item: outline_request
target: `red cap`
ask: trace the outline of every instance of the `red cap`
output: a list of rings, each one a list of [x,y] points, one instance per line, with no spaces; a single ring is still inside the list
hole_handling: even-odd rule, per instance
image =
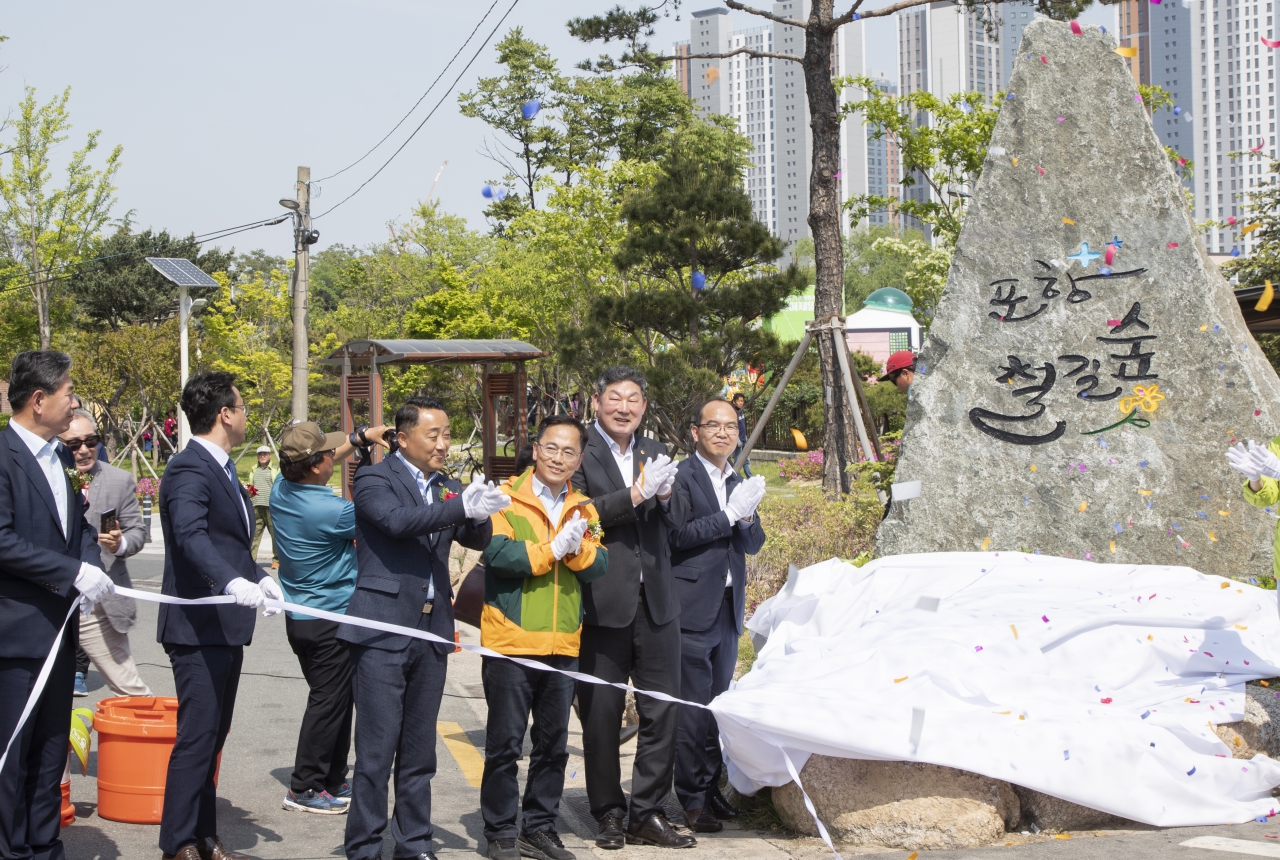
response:
[[[890,378],[895,372],[911,367],[915,364],[916,358],[910,349],[896,351],[889,357],[886,363],[885,375],[878,379],[882,382],[891,381]]]

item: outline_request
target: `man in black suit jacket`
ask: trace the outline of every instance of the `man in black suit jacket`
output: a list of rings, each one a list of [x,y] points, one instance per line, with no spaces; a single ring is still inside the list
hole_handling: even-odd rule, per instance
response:
[[[157,639],[170,657],[179,704],[176,739],[168,767],[159,842],[166,860],[248,860],[224,848],[217,834],[215,768],[232,720],[245,645],[251,642],[255,624],[254,609],[263,605],[264,598],[283,599],[278,585],[254,560],[250,553],[254,522],[249,496],[237,476],[228,452],[245,439],[245,404],[229,372],[195,374],[183,389],[180,403],[194,435],[188,445],[168,461],[160,500],[160,517],[166,551],[161,593],[182,598],[198,598],[229,594],[236,603],[195,606],[160,604]],[[279,609],[267,609],[263,615],[275,614]]]
[[[54,351],[28,351],[13,358],[9,394],[14,413],[0,437],[0,631],[0,744],[7,744],[0,765],[0,857],[60,860],[66,855],[59,839],[62,773],[66,763],[75,668],[74,653],[79,625],[67,623],[75,599],[83,597],[82,610],[114,590],[110,578],[102,571],[98,532],[84,519],[85,502],[68,481],[69,459],[53,447],[55,436],[68,430],[73,412],[70,356]],[[68,627],[59,644],[45,687],[21,730],[15,735],[22,712],[61,631]]]
[[[510,500],[482,476],[465,489],[443,472],[451,441],[449,419],[441,402],[434,397],[411,397],[395,415],[397,451],[376,464],[360,468],[354,482],[358,571],[356,588],[345,614],[423,630],[452,641],[454,625],[447,557],[453,540],[470,549],[483,550],[493,533],[488,516],[507,506]],[[446,658],[454,647],[343,624],[337,637],[350,643],[356,713],[356,761],[345,838],[347,860],[371,860],[382,857],[382,834],[386,826],[388,782],[394,764],[397,775],[393,830],[395,858],[432,859],[431,781],[436,769],[436,723],[446,675]]]
[[[706,704],[729,687],[737,661],[737,649],[743,626],[746,555],[758,553],[766,538],[754,511],[765,493],[764,478],[756,476],[745,481],[734,472],[730,458],[738,442],[739,425],[733,405],[717,398],[702,405],[691,426],[696,454],[678,464],[676,492],[690,501],[690,515],[684,526],[671,532],[672,564],[681,611],[681,699]],[[738,813],[720,793],[718,783],[722,767],[718,729],[714,718],[707,709],[681,708],[676,750],[675,789],[689,827],[696,832],[721,831],[720,819],[733,817]]]
[[[647,406],[645,378],[631,367],[613,367],[601,373],[592,402],[598,419],[588,431],[589,441],[573,486],[591,497],[599,515],[609,559],[607,574],[583,586],[584,620],[579,661],[581,671],[612,682],[631,682],[643,689],[679,695],[680,683],[679,605],[671,573],[667,534],[684,526],[688,500],[673,492],[676,465],[670,461],[666,446],[637,432]],[[694,838],[673,829],[661,806],[672,785],[677,706],[638,695],[636,704],[640,719],[627,832],[621,826],[628,805],[620,783],[619,737],[625,694],[616,688],[580,683],[578,693],[585,757],[585,772],[590,809],[599,824],[597,846],[617,850],[626,842],[681,848],[696,845]]]

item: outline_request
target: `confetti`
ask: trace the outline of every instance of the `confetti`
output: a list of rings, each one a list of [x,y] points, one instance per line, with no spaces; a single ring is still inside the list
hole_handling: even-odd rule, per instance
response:
[[[1069,834],[1055,834],[1053,838],[1057,840],[1069,840],[1072,836]],[[1158,2],[1158,0],[1153,0],[1153,2]]]
[[[1204,519],[1208,519],[1208,515],[1200,511],[1196,511],[1197,518],[1198,517]]]
[[[1012,166],[1016,167],[1018,162],[1018,161],[1017,157],[1013,157],[1011,160],[1012,162]]]
[[[1119,319],[1109,319],[1105,322],[1108,327],[1112,327],[1119,326],[1123,321]]]
[[[1090,560],[1093,558],[1093,554],[1090,552],[1086,552],[1085,554],[1085,558],[1086,560]]]
[[[536,98],[524,103],[521,107],[522,118],[527,121],[534,119],[542,107],[540,100]]]
[[[1078,36],[1082,34],[1082,30],[1081,26],[1078,21],[1074,20],[1070,22],[1070,27],[1073,34]]]
[[[975,646],[975,652],[980,652],[983,650],[983,646],[978,645],[980,646]]]
[[[1171,249],[1179,247],[1179,244],[1176,242],[1170,242],[1166,244],[1166,247]]]
[[[1120,523],[1116,523],[1112,525],[1117,533],[1122,533],[1123,529]]]
[[[1235,629],[1246,630],[1248,629],[1248,627],[1237,623],[1234,626]]]
[[[1182,110],[1180,106],[1175,106],[1173,109],[1173,113],[1175,116],[1180,115]]]
[[[1230,216],[1226,219],[1229,226],[1234,226],[1237,222],[1236,217]]]
[[[1104,25],[1099,25],[1099,29],[1101,33],[1106,34],[1107,31]]]
[[[1257,816],[1255,819],[1256,822],[1261,823],[1268,823],[1268,817],[1264,815],[1265,816]],[[1242,768],[1242,771],[1248,769]]]
[[[1208,324],[1203,324],[1198,331],[1203,332],[1207,330],[1208,328]]]
[[[1256,230],[1261,226],[1260,222],[1256,222],[1242,228],[1240,232],[1240,236],[1246,235]]]
[[[1111,541],[1110,542],[1110,550],[1114,555],[1116,552],[1116,545],[1114,540],[1113,540]]]
[[[1043,167],[1037,166],[1036,169],[1039,173],[1040,175],[1044,175],[1045,171]]]
[[[1132,58],[1137,56],[1137,48],[1120,46],[1113,51],[1123,57]]]
[[[1146,468],[1148,465],[1148,461],[1142,460],[1144,461],[1139,461],[1138,466],[1141,468]]]
[[[1015,98],[1015,94],[1011,92],[1006,94],[1006,99],[1008,100],[1012,100]]]
[[[1139,489],[1138,491],[1140,495],[1149,496],[1153,494],[1152,490]]]
[[[1106,697],[1099,700],[1103,704],[1111,704],[1114,700],[1110,697]]]
[[[1151,714],[1150,710],[1146,710],[1141,716],[1141,719],[1145,719]]]
[[[1240,253],[1239,249],[1233,247],[1230,253],[1231,257],[1239,257]]]
[[[1016,641],[1018,637],[1018,633],[1015,625],[1010,624],[1010,627]],[[1276,695],[1280,696],[1280,692]]]
[[[1099,271],[1101,275],[1108,276],[1112,274],[1112,269],[1108,266],[1102,266]],[[1084,394],[1082,391],[1082,397]]]
[[[482,196],[490,199],[494,199],[500,202],[507,196],[508,191],[505,187],[489,185],[486,185],[482,190]]]
[[[1030,471],[1034,472],[1037,471],[1037,465],[1033,464],[1029,466],[1030,470]]]
[[[981,546],[981,551],[986,551],[990,545],[991,539],[990,537],[986,537],[983,542]]]
[[[1149,642],[1150,641],[1154,641],[1153,636],[1149,634],[1147,638]],[[1145,714],[1144,717],[1145,719]]]
[[[908,679],[909,676],[904,676],[901,678],[894,679],[894,684],[900,683]]]
[[[1255,311],[1264,311],[1268,309],[1274,297],[1274,289],[1271,281],[1266,279],[1264,290],[1261,296],[1255,306]],[[1257,410],[1255,410],[1255,416],[1261,413]]]
[[[1064,750],[1064,760],[1069,760],[1069,750]]]
[[[1088,506],[1087,501],[1082,501],[1078,507],[1078,511],[1083,513],[1087,510]]]
[[[694,271],[691,275],[691,284],[694,290],[701,290],[705,288],[706,281],[706,277],[704,273],[699,271]]]
[[[908,856],[907,860],[918,860],[919,855],[918,852],[914,852],[909,856]]]
[[[1230,587],[1230,584],[1227,582],[1223,582],[1220,586],[1221,589],[1226,589]]]
[[[1042,621],[1045,623],[1049,623],[1049,618],[1048,620],[1047,615],[1042,615]]]
[[[1211,542],[1218,542],[1217,538],[1213,532],[1209,532],[1208,535]]]
[[[1108,267],[1112,264],[1117,250],[1118,250],[1114,244],[1108,243],[1105,249],[1104,256],[1104,262]]]
[[[1056,118],[1057,123],[1058,122],[1063,122],[1065,119],[1065,117],[1060,116]]]
[[[1045,55],[1041,55],[1040,59],[1043,65],[1048,65],[1048,61],[1046,56]]]
[[[1231,512],[1223,510],[1219,510],[1218,513],[1222,516],[1229,516]]]
[[[1007,150],[1003,147],[998,146],[994,146],[989,148],[989,153],[993,155],[1002,156],[1006,154]]]
[[[713,83],[720,78],[720,70],[714,66],[706,70],[705,77],[708,83]]]
[[[1142,103],[1142,97],[1139,93],[1135,93],[1134,98],[1135,102],[1140,103]]]
[[[1259,409],[1255,409],[1254,412],[1255,417],[1257,417],[1261,415],[1261,410]]]
[[[1265,680],[1260,680],[1259,683],[1260,685],[1269,687],[1269,682]]]
[[[1076,222],[1069,218],[1064,217],[1060,220],[1065,224],[1074,226]]]
[[[1265,141],[1260,139],[1256,146],[1250,147],[1250,151],[1256,153],[1261,151],[1264,145]]]

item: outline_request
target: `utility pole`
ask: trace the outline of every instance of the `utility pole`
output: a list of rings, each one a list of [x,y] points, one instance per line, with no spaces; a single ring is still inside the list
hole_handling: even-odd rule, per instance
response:
[[[309,246],[314,240],[311,235],[310,198],[309,190],[310,178],[310,167],[299,166],[297,170],[297,201],[299,208],[295,216],[295,265],[293,289],[293,323],[294,329],[292,371],[292,417],[295,422],[307,421],[309,352],[308,315]]]

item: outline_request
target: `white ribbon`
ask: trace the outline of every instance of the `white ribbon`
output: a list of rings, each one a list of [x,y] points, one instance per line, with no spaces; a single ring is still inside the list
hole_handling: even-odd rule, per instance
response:
[[[558,673],[582,682],[611,687],[663,701],[710,710],[708,705],[688,701],[660,692],[642,690],[620,682],[611,682],[580,672],[558,669],[541,662],[503,654],[478,645],[455,642],[428,632],[379,621],[336,613],[268,598],[264,602],[265,607],[296,612],[303,615],[445,645],[484,656],[507,660],[535,670]],[[51,651],[46,658],[23,712],[0,760],[1,772],[10,748],[42,694],[66,629],[65,618]],[[143,591],[116,585],[115,594],[139,600],[172,605],[208,605],[233,604],[236,599],[228,595],[189,599]],[[836,858],[840,859],[825,827],[818,817],[814,806],[802,785],[797,771],[783,748],[775,743],[782,754],[789,772],[801,791],[806,807],[812,816],[822,837]],[[77,597],[67,615],[67,620],[73,616],[82,599]]]

